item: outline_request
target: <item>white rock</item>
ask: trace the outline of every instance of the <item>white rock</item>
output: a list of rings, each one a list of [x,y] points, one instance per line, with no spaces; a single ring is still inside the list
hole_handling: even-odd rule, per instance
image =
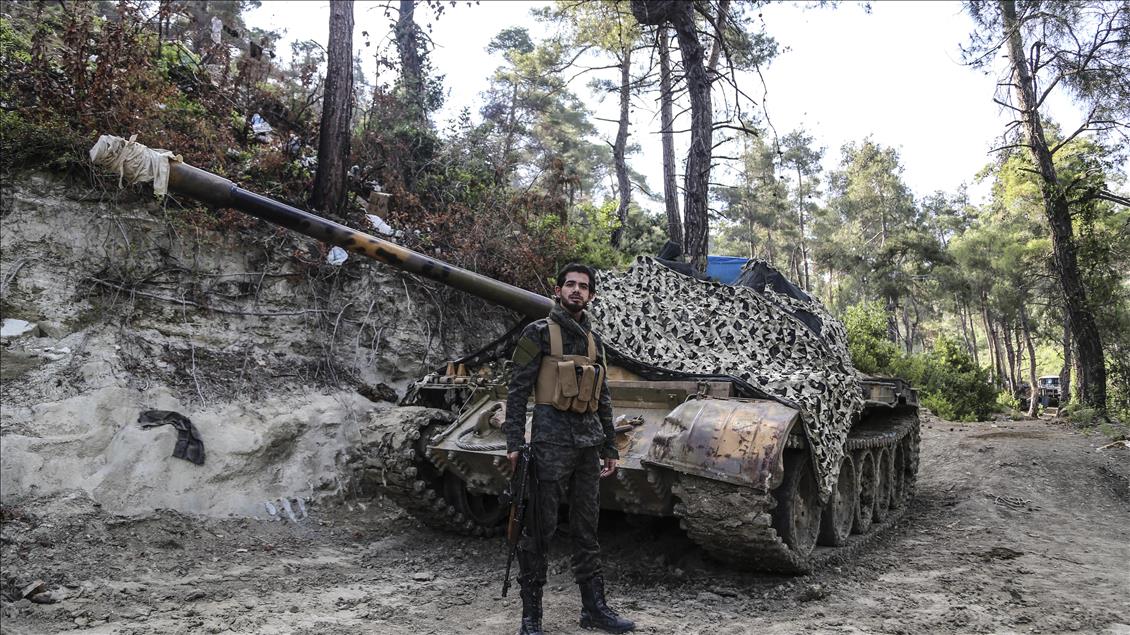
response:
[[[3,320],[0,324],[0,338],[11,338],[20,336],[32,331],[35,329],[35,325],[25,320],[8,318]]]

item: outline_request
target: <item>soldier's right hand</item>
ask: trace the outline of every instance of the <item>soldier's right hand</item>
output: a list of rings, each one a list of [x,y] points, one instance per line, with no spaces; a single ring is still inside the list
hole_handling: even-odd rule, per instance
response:
[[[511,471],[512,472],[516,471],[519,456],[519,452],[514,451],[507,454],[510,463]]]

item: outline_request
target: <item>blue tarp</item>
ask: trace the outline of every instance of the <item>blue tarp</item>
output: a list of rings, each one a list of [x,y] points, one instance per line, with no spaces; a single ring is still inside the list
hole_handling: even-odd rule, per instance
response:
[[[742,267],[748,260],[747,258],[726,256],[708,256],[706,272],[707,276],[724,284],[733,284],[740,272]]]

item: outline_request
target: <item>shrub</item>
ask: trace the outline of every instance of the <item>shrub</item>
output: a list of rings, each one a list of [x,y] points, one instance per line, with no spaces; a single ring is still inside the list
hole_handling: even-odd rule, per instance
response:
[[[903,378],[920,391],[920,402],[940,417],[956,421],[974,421],[988,419],[997,404],[997,395],[984,370],[980,369],[957,341],[947,337],[938,337],[932,350],[924,354],[905,354],[893,343],[886,339],[887,314],[878,302],[868,302],[849,307],[844,318],[853,363],[857,369],[865,373],[887,375]]]
[[[886,339],[887,331],[887,315],[880,302],[862,302],[848,308],[843,320],[848,337],[850,353],[855,367],[864,373],[877,374],[887,372],[892,362],[898,355],[898,350],[895,344]]]
[[[1097,410],[1092,408],[1076,408],[1068,413],[1069,419],[1075,424],[1081,426],[1089,426],[1095,424],[1099,419],[1099,414]]]
[[[1007,390],[1003,390],[997,393],[996,404],[998,411],[1005,411],[1018,410],[1020,407],[1020,399]]]
[[[605,269],[621,265],[624,255],[609,244],[609,235],[621,225],[616,217],[617,202],[612,199],[599,206],[589,203],[582,203],[576,210],[567,228],[567,234],[573,244],[572,252],[566,255],[567,260],[582,262],[599,269]]]
[[[153,147],[171,148],[191,162],[207,169],[222,169],[224,152],[232,143],[227,90],[181,70],[197,62],[188,54],[169,45],[156,46],[156,34],[146,28],[147,21],[141,2],[121,2],[113,7],[113,17],[103,18],[97,12],[105,8],[93,3],[75,3],[68,8],[42,3],[13,6],[13,17],[0,20],[0,98],[10,116],[3,120],[4,149],[3,168],[48,166],[61,158],[56,152],[68,154],[78,161],[100,133],[128,136],[137,132],[139,141]]]

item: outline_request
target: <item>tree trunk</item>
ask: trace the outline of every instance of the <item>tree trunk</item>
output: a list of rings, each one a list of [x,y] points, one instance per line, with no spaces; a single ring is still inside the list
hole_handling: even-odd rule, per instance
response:
[[[998,374],[999,364],[998,365],[999,357],[997,350],[998,345],[995,339],[985,300],[985,294],[983,290],[981,293],[981,309],[986,337],[988,352],[990,358],[989,362],[991,379],[991,383],[996,387],[1000,384],[1000,375]]]
[[[1080,357],[1078,353],[1078,342],[1073,340],[1073,350],[1075,353],[1073,356],[1073,370],[1072,368],[1073,377],[1076,378],[1074,385],[1073,399],[1080,402],[1080,405],[1085,405],[1085,402],[1082,402],[1081,393],[1081,382],[1079,379],[1082,374],[1080,362]]]
[[[991,320],[990,325],[994,344],[996,372],[998,379],[998,386],[1006,389],[1008,381],[1007,377],[1005,373],[1004,354],[1001,343],[1001,333],[997,323]]]
[[[717,65],[719,61],[722,48],[722,42],[716,39],[712,47],[707,66],[708,73],[712,76],[717,73]],[[720,0],[718,6],[718,14],[716,18],[717,24],[721,27],[719,30],[724,31],[729,8],[731,0]]]
[[[691,103],[691,139],[685,171],[684,224],[685,237],[684,248],[690,263],[700,271],[705,271],[709,236],[708,198],[709,176],[711,171],[713,116],[711,101],[710,80],[705,63],[705,51],[699,38],[695,17],[695,3],[678,0],[631,0],[631,9],[639,24],[660,26],[670,23],[675,30],[679,43],[688,95]]]
[[[913,347],[915,340],[922,339],[920,351],[925,349],[924,340],[920,335],[921,316],[919,303],[911,296],[909,296],[913,305],[914,311],[914,318],[912,325],[911,350]]]
[[[630,112],[631,82],[630,72],[631,68],[631,46],[628,42],[622,47],[621,56],[620,114],[616,139],[613,148],[615,169],[618,183],[619,197],[617,212],[619,226],[611,233],[611,244],[615,247],[620,247],[624,230],[626,226],[630,201],[631,189],[625,156],[628,134]]]
[[[915,335],[915,327],[910,318],[910,308],[905,303],[902,308],[903,318],[904,348],[908,355],[913,353],[913,343]],[[913,299],[908,296],[907,300],[913,304]]]
[[[973,349],[973,355],[975,363],[978,367],[980,366],[979,359],[979,348],[976,336],[976,330],[974,320],[968,302],[963,299],[963,307],[968,319],[970,333],[970,337]]]
[[[898,344],[899,334],[897,311],[897,302],[893,296],[886,297],[885,310],[887,317],[887,334],[888,340],[894,343]]]
[[[1001,334],[1004,340],[1008,375],[1008,388],[1010,392],[1014,391],[1017,384],[1016,360],[1015,359],[1018,352],[1013,345],[1012,332],[1007,324],[1002,323],[1001,328]]]
[[[1021,339],[1024,335],[1023,323],[1021,328],[1012,331],[1012,337],[1016,338],[1016,384],[1017,388],[1024,383],[1024,350],[1023,346],[1024,340]]]
[[[419,127],[425,123],[426,111],[422,68],[423,62],[419,47],[419,29],[414,19],[415,0],[400,0],[399,16],[394,30],[401,66],[401,81],[408,118]]]
[[[746,218],[746,241],[749,245],[749,259],[752,260],[758,256],[754,248],[755,247],[754,234],[755,231],[754,226],[754,218],[747,215]]]
[[[1073,360],[1073,349],[1070,329],[1067,321],[1065,318],[1063,332],[1062,343],[1064,363],[1060,373],[1060,402],[1059,407],[1061,408],[1069,402],[1071,397],[1071,392]]]
[[[1038,389],[1036,369],[1036,358],[1035,349],[1031,334],[1030,324],[1028,319],[1026,307],[1022,305],[1020,311],[1021,325],[1030,360],[1029,375],[1028,379],[1030,388],[1029,395],[1030,395],[1029,402],[1028,416],[1032,417],[1036,416],[1038,396]]]
[[[963,340],[966,352],[971,355],[973,350],[969,335],[964,306],[960,297],[955,297],[955,311],[957,312],[961,325]]]
[[[353,84],[352,34],[354,25],[352,0],[342,0],[331,4],[330,9],[328,56],[322,115],[319,131],[318,163],[311,203],[317,209],[334,214],[340,214],[345,207],[347,190],[346,185],[347,166],[350,156],[350,126],[352,110]]]
[[[749,252],[749,258],[751,259],[755,258],[755,240],[754,231],[755,231],[753,223],[752,216],[748,215],[746,216],[747,223],[747,236]]]
[[[798,189],[797,193],[798,201],[798,215],[799,235],[803,273],[802,283],[805,291],[811,291],[811,286],[809,274],[808,254],[805,233],[804,197],[803,180],[799,159],[796,166],[798,181]]]
[[[685,239],[684,246],[690,263],[700,271],[706,271],[709,229],[708,204],[708,187],[712,154],[712,131],[713,117],[709,79],[703,64],[703,50],[697,36],[692,3],[687,2],[682,13],[683,18],[674,23],[679,40],[688,92],[691,103],[691,141],[686,162],[684,211]]]
[[[512,160],[511,158],[516,127],[516,114],[518,90],[518,83],[513,81],[506,127],[506,133],[503,146],[501,167],[496,172],[496,184],[502,184],[509,176],[511,170]]]
[[[1014,90],[1020,109],[1027,142],[1042,182],[1042,194],[1046,213],[1052,232],[1053,254],[1067,313],[1073,334],[1080,366],[1079,387],[1081,401],[1087,406],[1104,412],[1106,408],[1106,371],[1101,336],[1087,300],[1087,294],[1078,265],[1069,206],[1065,190],[1059,185],[1052,155],[1043,130],[1037,103],[1034,79],[1030,74],[1014,0],[1000,0],[1003,33],[1008,43],[1008,54],[1012,68]]]
[[[660,71],[660,103],[664,198],[667,222],[668,239],[681,245],[684,239],[682,222],[679,211],[673,136],[672,91],[672,82],[668,34],[665,25],[658,29]]]

